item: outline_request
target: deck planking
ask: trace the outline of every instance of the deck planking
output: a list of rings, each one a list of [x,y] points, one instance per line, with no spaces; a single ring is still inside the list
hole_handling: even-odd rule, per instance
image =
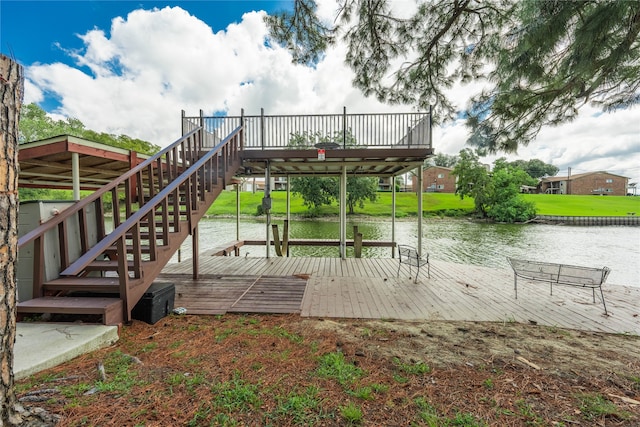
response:
[[[554,285],[552,296],[547,283],[518,280],[518,300],[514,296],[512,270],[458,264],[431,259],[431,278],[427,277],[427,268],[421,268],[417,284],[413,280],[416,270],[412,268],[412,279],[404,265],[398,277],[398,260],[390,258],[366,258],[341,260],[337,258],[298,257],[288,258],[212,257],[200,256],[200,275],[210,281],[208,286],[191,280],[191,261],[168,265],[163,271],[162,280],[177,275],[186,278],[181,292],[181,302],[191,313],[221,310],[226,306],[228,311],[231,299],[240,295],[252,286],[248,281],[262,276],[279,277],[249,293],[244,301],[235,303],[231,310],[261,312],[290,309],[306,317],[322,317],[379,319],[519,322],[582,330],[615,333],[640,334],[640,288],[607,284],[603,288],[610,315],[606,317],[598,294],[593,304],[591,290]],[[293,302],[284,302],[289,294]],[[233,286],[244,287],[240,293]],[[299,281],[290,285],[289,280]],[[187,304],[194,304],[193,311]]]

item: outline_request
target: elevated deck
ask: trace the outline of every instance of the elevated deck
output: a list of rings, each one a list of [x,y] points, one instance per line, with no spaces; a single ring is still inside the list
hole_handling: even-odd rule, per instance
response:
[[[172,280],[176,285],[176,306],[183,306],[192,314],[232,311],[241,303],[245,312],[265,312],[253,309],[240,298],[257,278],[268,277],[273,284],[280,275],[282,287],[274,287],[281,293],[276,297],[287,302],[288,311],[272,312],[297,312],[306,317],[362,318],[375,319],[477,321],[528,323],[579,330],[640,335],[640,288],[605,284],[604,292],[610,311],[609,316],[605,316],[600,303],[592,304],[590,292],[572,288],[558,288],[551,297],[545,284],[523,282],[517,301],[514,296],[512,271],[432,260],[430,280],[423,271],[415,285],[406,270],[401,268],[401,277],[396,277],[399,261],[389,258],[372,258],[350,259],[298,257],[286,258],[201,257],[200,271],[204,277],[195,285],[191,278],[190,262],[167,265],[161,275],[161,280]],[[307,280],[304,295],[300,297],[299,287],[293,292],[282,292],[297,279]],[[198,296],[208,293],[218,296],[210,299],[212,306]],[[261,301],[273,299],[273,295],[263,290]],[[226,291],[229,310],[221,301]]]

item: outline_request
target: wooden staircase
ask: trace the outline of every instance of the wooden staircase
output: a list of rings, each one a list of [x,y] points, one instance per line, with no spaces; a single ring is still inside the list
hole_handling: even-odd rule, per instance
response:
[[[202,148],[203,128],[197,128],[157,154],[88,197],[83,199],[19,239],[19,249],[33,242],[33,299],[18,303],[18,313],[36,313],[93,314],[101,315],[104,324],[115,324],[131,320],[131,311],[185,239],[194,232],[199,221],[241,165],[240,154],[242,149],[243,129],[241,125],[210,151]],[[45,239],[52,234],[50,230],[57,230],[60,265],[59,272],[52,277],[44,278]],[[81,247],[80,255],[71,260],[69,247]],[[111,217],[104,215],[109,205],[113,213]],[[96,230],[90,230],[91,224],[95,224]]]

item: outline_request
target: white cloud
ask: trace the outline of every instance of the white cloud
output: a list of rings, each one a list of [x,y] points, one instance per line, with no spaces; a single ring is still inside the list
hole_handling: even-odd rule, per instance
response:
[[[344,64],[344,45],[329,48],[323,61],[313,68],[292,64],[290,54],[278,46],[266,47],[267,30],[263,20],[264,12],[247,12],[239,23],[230,24],[225,30],[214,33],[208,25],[179,7],[167,7],[162,9],[132,11],[125,17],[114,17],[109,31],[96,28],[80,36],[85,49],[66,52],[77,62],[74,67],[60,63],[32,65],[26,68],[25,102],[42,102],[45,96],[54,95],[62,106],[53,113],[78,118],[89,128],[100,132],[121,133],[165,146],[178,138],[180,130],[180,110],[194,115],[201,109],[207,114],[223,110],[235,115],[244,107],[246,114],[258,114],[262,107],[267,114],[339,113],[345,105],[350,112],[410,111],[412,106],[386,106],[351,87],[352,73]],[[510,158],[538,158],[564,169],[571,166],[576,173],[589,170],[607,170],[640,180],[640,122],[637,109],[595,116],[593,110],[586,108],[574,122],[559,127],[543,129],[537,141]],[[468,136],[462,120],[433,130],[435,151],[454,155],[463,147]],[[468,95],[474,93],[480,83],[453,88],[450,93],[457,107],[465,107]],[[327,19],[332,19],[336,9],[336,1],[321,1],[320,8]]]

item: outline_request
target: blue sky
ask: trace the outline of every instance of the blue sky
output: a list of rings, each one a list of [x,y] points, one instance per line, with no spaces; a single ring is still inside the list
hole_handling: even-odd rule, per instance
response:
[[[25,103],[35,102],[55,118],[75,117],[94,131],[130,135],[165,147],[179,136],[181,110],[196,115],[201,108],[207,115],[219,112],[258,114],[262,107],[267,114],[312,114],[339,113],[345,105],[350,113],[411,112],[413,105],[388,106],[366,97],[351,85],[354,73],[344,65],[345,47],[339,43],[327,51],[325,57],[313,68],[293,64],[289,52],[276,45],[267,45],[268,35],[263,19],[265,14],[293,6],[291,1],[24,1],[0,0],[0,51],[17,59],[25,68]],[[587,106],[572,123],[543,129],[535,142],[506,157],[511,160],[536,158],[559,167],[561,176],[571,167],[573,174],[604,170],[640,181],[640,113],[638,108],[603,114]],[[434,129],[434,145],[436,152],[454,155],[464,148],[467,137],[463,116],[459,120]],[[474,82],[466,86],[456,85],[448,91],[450,97],[462,110],[470,97],[482,88],[483,82]],[[320,15],[332,23],[338,6],[337,0],[318,0]],[[415,6],[415,0],[393,0],[392,5],[398,13],[409,13]],[[501,155],[484,159],[488,164]]]
[[[109,29],[113,19],[119,16],[124,17],[134,9],[148,9],[178,6],[207,23],[215,32],[225,29],[230,23],[240,22],[245,12],[263,10],[269,13],[291,8],[291,1],[244,0],[231,0],[151,1],[92,1],[80,0],[64,1],[42,0],[37,1],[21,0],[0,0],[0,51],[15,58],[24,65],[59,62],[72,65],[74,61],[60,48],[73,49],[83,49],[83,43],[77,36],[95,28]],[[60,105],[55,98],[44,100],[42,107],[56,108]]]

